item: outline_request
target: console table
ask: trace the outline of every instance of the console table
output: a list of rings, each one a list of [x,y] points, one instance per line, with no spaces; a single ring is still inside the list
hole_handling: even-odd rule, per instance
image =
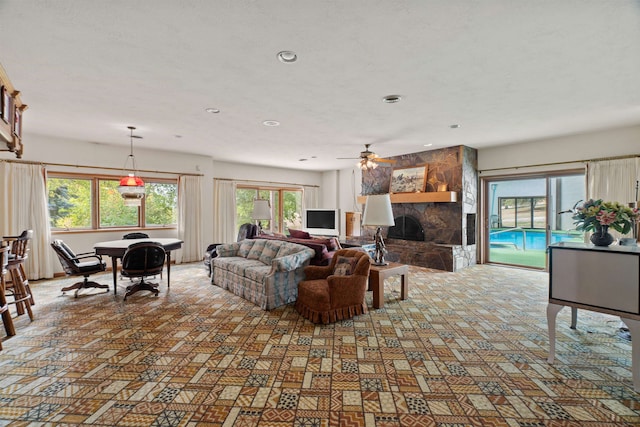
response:
[[[632,374],[634,391],[640,392],[640,248],[636,246],[621,246],[597,247],[587,244],[563,242],[549,245],[549,303],[547,307],[547,317],[549,336],[549,351],[548,362],[553,364],[555,355],[555,341],[556,319],[558,313],[565,305],[572,308],[572,327],[575,327],[578,308],[620,316],[629,329],[632,337]]]

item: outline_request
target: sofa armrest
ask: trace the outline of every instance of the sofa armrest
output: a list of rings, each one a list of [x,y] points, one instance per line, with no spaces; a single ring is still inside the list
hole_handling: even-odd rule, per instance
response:
[[[240,248],[240,242],[233,242],[235,243],[222,244],[218,245],[216,249],[219,258],[220,257],[226,257],[237,256],[239,248]]]
[[[314,254],[314,250],[307,248],[305,250],[291,254],[282,257],[274,258],[272,261],[272,272],[277,271],[292,271],[300,267],[306,266]]]

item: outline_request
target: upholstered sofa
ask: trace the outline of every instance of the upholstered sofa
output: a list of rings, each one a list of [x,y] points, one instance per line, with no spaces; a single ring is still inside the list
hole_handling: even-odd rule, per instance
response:
[[[325,266],[330,264],[332,258],[335,251],[341,249],[338,239],[334,237],[315,237],[306,232],[298,230],[290,230],[290,235],[286,236],[279,234],[260,234],[254,237],[257,239],[281,240],[302,245],[310,248],[314,250],[314,255],[310,261],[311,265]]]
[[[212,270],[211,279],[212,283],[241,297],[259,306],[265,310],[270,310],[295,301],[298,293],[298,283],[304,279],[304,267],[308,265],[310,260],[314,255],[314,251],[308,247],[281,240],[247,239],[239,242],[217,245],[217,257],[212,259]]]

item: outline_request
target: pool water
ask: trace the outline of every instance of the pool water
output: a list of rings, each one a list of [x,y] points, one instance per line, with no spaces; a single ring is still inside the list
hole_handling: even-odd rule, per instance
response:
[[[516,249],[522,250],[525,245],[523,245],[523,234],[522,230],[516,230],[512,231],[502,231],[497,233],[494,230],[490,235],[490,244],[495,247],[512,247]],[[527,250],[546,250],[546,233],[541,230],[525,230],[526,238],[525,242]],[[583,238],[581,234],[557,233],[552,233],[551,238],[551,243],[565,241],[582,242]]]

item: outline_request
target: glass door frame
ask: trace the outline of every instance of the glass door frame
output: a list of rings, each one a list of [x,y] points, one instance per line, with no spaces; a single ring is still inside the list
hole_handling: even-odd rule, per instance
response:
[[[489,261],[491,220],[490,215],[491,201],[494,196],[489,184],[498,181],[512,181],[532,179],[545,179],[545,196],[547,203],[545,232],[546,236],[546,247],[551,243],[551,232],[549,219],[553,213],[553,204],[550,200],[552,178],[557,178],[565,176],[570,176],[583,175],[585,184],[585,194],[587,186],[587,173],[586,169],[569,169],[571,170],[536,172],[532,173],[485,176],[480,176],[480,186],[482,195],[480,204],[481,210],[481,222],[482,226],[479,231],[479,236],[480,242],[477,262],[481,264],[493,264],[544,271],[548,271],[548,256],[544,268],[533,267],[516,264],[512,264],[493,262]]]

